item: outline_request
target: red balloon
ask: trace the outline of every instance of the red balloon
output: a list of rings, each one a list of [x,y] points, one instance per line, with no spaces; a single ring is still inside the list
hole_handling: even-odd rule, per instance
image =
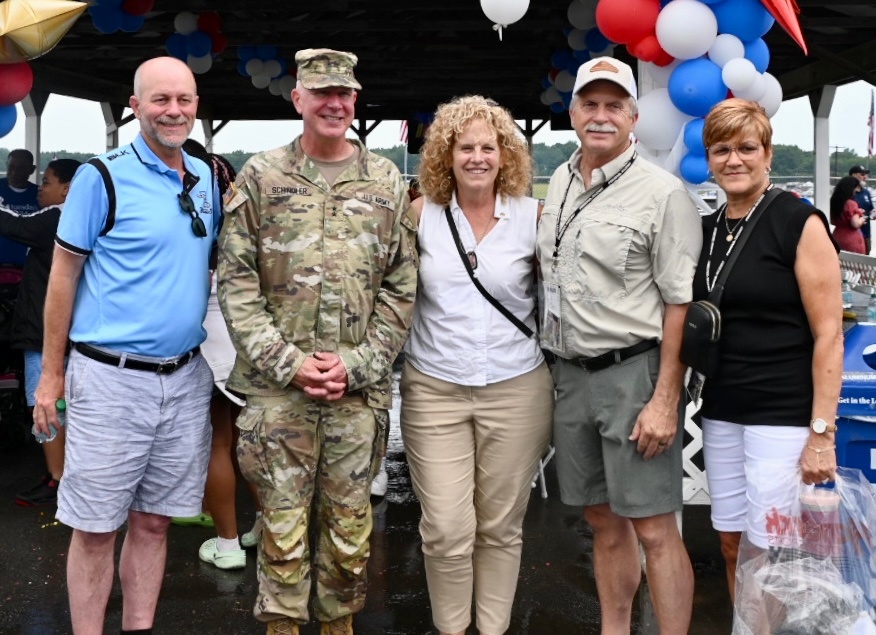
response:
[[[636,43],[655,32],[657,18],[660,11],[660,0],[599,0],[596,10],[596,22],[601,33],[610,40],[617,43],[628,44]]]
[[[212,42],[212,46],[211,51],[213,55],[219,55],[227,48],[228,40],[226,36],[220,33],[211,34]]]
[[[0,106],[8,106],[17,103],[26,97],[32,89],[34,79],[32,70],[27,62],[21,62],[10,64],[0,64]]]
[[[643,38],[634,44],[628,44],[627,49],[630,54],[640,60],[646,62],[653,62],[662,56],[660,54],[666,54],[661,47],[654,33]]]
[[[659,67],[663,67],[667,66],[674,61],[674,57],[661,49],[661,54],[652,62]]]
[[[553,68],[549,71],[548,76],[552,83],[556,78],[557,76],[560,72],[560,70],[556,68]]]
[[[197,24],[199,30],[206,32],[212,35],[218,33],[221,28],[221,18],[218,12],[213,11],[210,11],[199,14]]]
[[[124,0],[122,6],[122,10],[129,15],[136,16],[142,16],[151,11],[154,5],[154,0]]]

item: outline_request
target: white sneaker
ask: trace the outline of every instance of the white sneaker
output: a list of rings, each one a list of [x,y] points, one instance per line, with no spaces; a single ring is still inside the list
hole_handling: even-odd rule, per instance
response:
[[[252,528],[241,536],[240,537],[240,544],[245,548],[251,548],[256,546],[261,539],[262,527],[262,516],[257,516],[256,520]]]
[[[385,469],[385,466],[381,466],[381,469],[372,481],[371,488],[371,495],[377,497],[382,497],[386,494],[388,486],[388,475]]]
[[[246,552],[242,549],[220,552],[217,546],[218,542],[218,538],[211,538],[204,542],[199,550],[199,558],[206,563],[212,564],[218,568],[223,570],[244,568],[246,565]]]

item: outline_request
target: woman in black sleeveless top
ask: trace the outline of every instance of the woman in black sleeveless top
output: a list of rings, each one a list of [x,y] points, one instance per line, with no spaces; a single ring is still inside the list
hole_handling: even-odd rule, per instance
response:
[[[729,274],[721,302],[722,327],[719,371],[705,382],[702,407],[705,461],[712,500],[712,522],[720,535],[730,593],[734,596],[737,553],[742,530],[756,546],[769,547],[763,516],[776,501],[769,497],[792,478],[801,478],[806,483],[827,482],[834,477],[836,466],[834,432],[842,369],[841,293],[838,257],[824,215],[788,192],[780,192],[764,210]],[[769,181],[772,128],[760,105],[741,99],[729,99],[715,106],[706,119],[703,136],[711,172],[727,196],[727,204],[703,221],[704,243],[694,282],[694,300],[706,300],[726,259],[770,185]]]

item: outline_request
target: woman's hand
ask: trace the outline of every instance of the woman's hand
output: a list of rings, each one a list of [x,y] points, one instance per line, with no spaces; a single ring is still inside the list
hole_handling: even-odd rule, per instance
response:
[[[823,484],[835,479],[837,465],[834,433],[818,434],[811,431],[801,455],[800,465],[803,482],[807,484]]]

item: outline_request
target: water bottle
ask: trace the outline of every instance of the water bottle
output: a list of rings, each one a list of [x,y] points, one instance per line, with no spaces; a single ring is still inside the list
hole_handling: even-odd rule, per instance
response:
[[[53,441],[57,437],[58,431],[50,424],[48,425],[50,433],[47,435],[41,432],[34,423],[32,427],[32,433],[38,443],[44,443]],[[61,398],[56,401],[56,411],[58,420],[60,427],[64,427],[66,424],[66,402],[64,398]]]
[[[842,303],[844,308],[852,307],[853,298],[851,285],[849,281],[849,276],[848,272],[844,271],[842,273]]]
[[[876,287],[871,292],[871,293],[867,309],[867,321],[870,323],[876,323]]]

